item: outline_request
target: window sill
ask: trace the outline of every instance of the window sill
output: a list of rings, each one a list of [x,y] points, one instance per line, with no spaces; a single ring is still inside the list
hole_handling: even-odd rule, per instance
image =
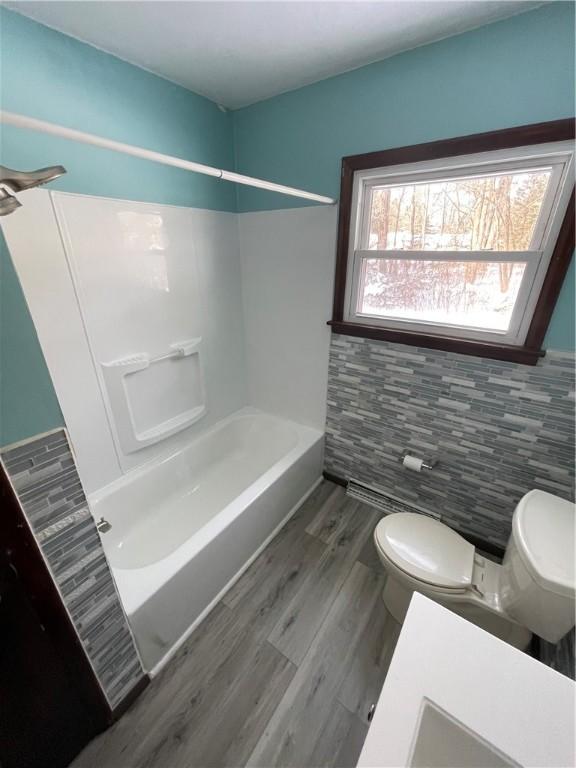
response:
[[[536,365],[539,358],[544,357],[544,350],[535,349],[519,346],[505,345],[467,340],[446,336],[391,330],[371,325],[332,320],[328,322],[333,333],[391,342],[424,348],[428,348],[492,359],[529,365]]]

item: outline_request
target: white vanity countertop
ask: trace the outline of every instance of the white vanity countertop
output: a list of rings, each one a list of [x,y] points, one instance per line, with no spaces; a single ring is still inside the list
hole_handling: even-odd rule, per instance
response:
[[[455,733],[473,732],[473,741],[487,743],[494,754],[490,765],[515,765],[543,768],[567,768],[575,765],[575,707],[576,683],[423,596],[415,593],[409,608],[388,673],[358,764],[363,768],[386,766],[437,765],[438,756],[431,755],[428,763],[414,750],[421,712],[426,701],[443,711],[449,719],[440,718],[443,722],[456,721]],[[437,730],[438,739],[445,742],[439,751],[451,750],[449,731]],[[469,749],[470,765],[483,764],[473,762],[473,749]],[[461,765],[457,759],[452,765]]]

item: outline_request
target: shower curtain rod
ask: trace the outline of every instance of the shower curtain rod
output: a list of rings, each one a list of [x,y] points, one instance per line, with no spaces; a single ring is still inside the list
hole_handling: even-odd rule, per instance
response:
[[[237,183],[283,194],[327,204],[333,204],[337,201],[332,198],[303,190],[247,176],[201,164],[95,135],[15,113],[0,110],[0,122],[10,125],[63,137],[75,141],[92,145],[190,171]]]

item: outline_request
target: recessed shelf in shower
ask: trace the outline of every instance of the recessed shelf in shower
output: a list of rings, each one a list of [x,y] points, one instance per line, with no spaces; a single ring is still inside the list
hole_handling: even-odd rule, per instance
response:
[[[168,350],[154,355],[139,353],[101,364],[102,371],[120,445],[125,453],[132,453],[166,438],[187,427],[202,417],[206,411],[205,391],[200,351],[201,337],[170,344]]]

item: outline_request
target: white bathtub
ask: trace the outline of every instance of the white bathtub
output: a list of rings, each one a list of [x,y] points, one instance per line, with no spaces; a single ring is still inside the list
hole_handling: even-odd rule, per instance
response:
[[[223,421],[178,453],[158,463],[133,472],[89,498],[94,518],[104,517],[112,526],[101,538],[146,669],[155,674],[215,603],[308,495],[320,479],[322,466],[323,434],[319,431],[251,409],[244,409]]]

